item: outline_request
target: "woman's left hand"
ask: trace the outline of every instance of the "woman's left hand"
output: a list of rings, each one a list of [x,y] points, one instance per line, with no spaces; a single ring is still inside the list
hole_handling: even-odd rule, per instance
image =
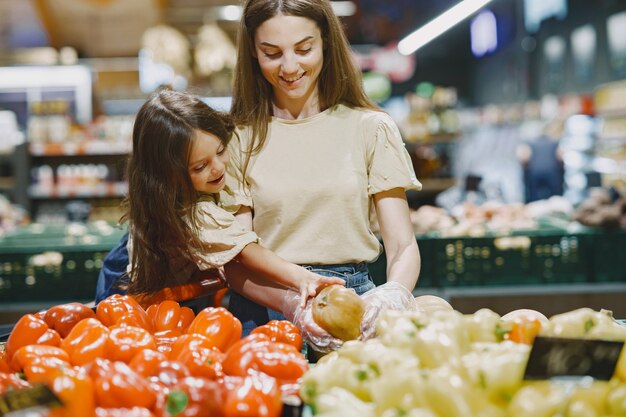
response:
[[[361,340],[366,340],[372,338],[375,334],[375,325],[379,314],[385,310],[397,310],[402,311],[411,309],[414,298],[411,292],[402,285],[396,282],[391,281],[366,292],[361,296],[365,304],[365,312],[361,321]]]

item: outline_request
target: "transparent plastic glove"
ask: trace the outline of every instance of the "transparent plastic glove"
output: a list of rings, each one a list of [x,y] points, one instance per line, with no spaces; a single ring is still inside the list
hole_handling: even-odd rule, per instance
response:
[[[318,325],[313,319],[312,314],[313,299],[309,298],[303,307],[301,301],[301,296],[298,292],[289,290],[283,300],[282,307],[282,312],[288,320],[292,322],[300,331],[304,340],[315,350],[319,352],[326,353],[338,349],[343,343],[343,341],[332,336]]]
[[[309,271],[305,270],[306,274],[301,281],[298,289],[300,293],[300,298],[301,306],[304,308],[309,297],[314,297],[325,287],[332,285],[340,285],[345,286],[346,281],[337,277],[330,277],[319,275]]]
[[[411,292],[407,290],[404,286],[396,282],[388,282],[361,295],[365,305],[365,312],[361,321],[361,340],[366,340],[372,338],[375,334],[375,324],[379,314],[385,310],[397,310],[401,311],[410,310],[413,303],[414,298]]]

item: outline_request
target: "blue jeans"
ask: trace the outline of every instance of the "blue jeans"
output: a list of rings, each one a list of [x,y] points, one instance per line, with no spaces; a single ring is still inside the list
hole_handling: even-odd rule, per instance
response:
[[[252,301],[237,293],[232,292],[230,296],[229,309],[242,323],[243,329],[243,336],[247,335],[255,328],[266,323],[271,320],[285,320],[283,314],[274,310],[264,307]],[[376,287],[369,275],[367,264],[364,262],[356,264],[328,265],[301,265],[307,269],[322,276],[337,277],[345,280],[347,288],[353,288],[360,295]]]

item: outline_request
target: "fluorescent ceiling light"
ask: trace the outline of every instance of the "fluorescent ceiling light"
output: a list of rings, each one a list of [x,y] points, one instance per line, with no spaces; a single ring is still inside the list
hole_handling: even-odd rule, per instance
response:
[[[232,21],[237,21],[241,19],[242,13],[242,8],[237,5],[228,5],[219,7],[218,15],[221,20]]]
[[[242,7],[237,5],[228,5],[224,6],[220,6],[216,7],[219,20],[232,21],[239,21],[242,15]],[[354,2],[348,0],[346,1],[332,1],[331,5],[335,14],[341,17],[354,15],[356,11],[356,6]]]
[[[399,52],[405,55],[409,55],[425,45],[484,6],[493,0],[463,0],[425,25],[418,29],[401,40],[398,44],[398,48]]]
[[[331,1],[331,5],[335,14],[340,17],[345,16],[350,16],[355,14],[356,10],[356,4],[352,1]]]

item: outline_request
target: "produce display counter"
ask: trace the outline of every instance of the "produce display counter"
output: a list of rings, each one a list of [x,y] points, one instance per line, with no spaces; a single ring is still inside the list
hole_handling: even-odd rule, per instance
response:
[[[95,295],[96,281],[105,255],[119,240],[125,231],[104,222],[97,222],[88,224],[44,225],[35,223],[3,234],[0,238],[0,323],[11,323],[21,314],[45,308],[60,302],[76,301],[83,302],[92,301]]]
[[[564,223],[561,228],[551,225],[529,230],[519,230],[508,233],[489,233],[479,236],[444,236],[438,233],[416,236],[422,260],[420,277],[415,292],[421,294],[426,293],[439,295],[451,302],[459,311],[471,313],[482,307],[487,307],[502,313],[518,308],[533,308],[550,315],[585,306],[596,308],[612,309],[617,317],[626,317],[626,306],[621,302],[626,294],[626,270],[623,266],[623,254],[626,249],[626,230],[607,230],[584,227],[573,223]],[[383,254],[370,268],[374,281],[379,284],[385,281],[386,260]]]

